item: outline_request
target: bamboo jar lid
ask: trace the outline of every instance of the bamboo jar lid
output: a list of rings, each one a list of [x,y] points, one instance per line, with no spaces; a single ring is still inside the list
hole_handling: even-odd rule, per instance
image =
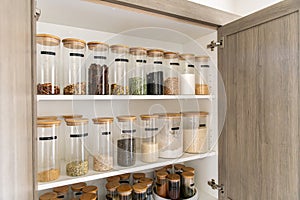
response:
[[[183,172],[190,172],[195,173],[195,169],[191,167],[184,167],[182,168]]]
[[[197,111],[199,112],[195,111],[190,111],[192,112],[182,112],[182,115],[185,116],[206,116],[210,113],[203,111]]]
[[[165,52],[161,49],[151,49],[147,50],[147,55],[150,57],[163,57],[164,53]]]
[[[58,117],[56,116],[39,116],[38,115],[37,120],[57,120]]]
[[[128,53],[129,51],[129,47],[125,45],[121,44],[115,44],[117,45],[112,45],[110,46],[111,52],[116,53]]]
[[[121,184],[117,181],[110,181],[112,182],[107,182],[105,186],[107,190],[111,191],[112,192],[116,191],[117,189],[120,185]]]
[[[80,200],[96,200],[97,199],[97,195],[93,193],[85,193],[81,195]]]
[[[65,48],[74,49],[84,49],[86,45],[86,42],[83,40],[75,38],[66,38],[62,40],[62,42]]]
[[[58,126],[62,123],[61,122],[60,120],[38,120],[37,123],[37,127],[49,127]]]
[[[179,113],[161,113],[163,114],[159,114],[158,113],[159,117],[164,118],[180,118],[181,116],[181,114]]]
[[[78,192],[82,190],[87,184],[83,182],[79,182],[81,183],[77,183],[72,185],[71,186],[72,191],[74,191]]]
[[[164,58],[167,59],[175,59],[179,58],[179,54],[175,52],[164,52]]]
[[[140,115],[140,118],[143,120],[148,120],[152,119],[157,118],[160,116],[156,114],[157,115],[153,114],[154,115],[142,114],[144,115]]]
[[[81,125],[88,124],[88,119],[86,118],[72,118],[64,120],[66,121],[67,126],[76,126]]]
[[[67,185],[63,186],[61,186],[59,187],[53,188],[53,192],[60,193],[67,193],[69,190],[69,186]]]
[[[147,49],[142,47],[133,47],[129,49],[130,54],[135,55],[147,55]]]
[[[129,173],[124,174],[118,175],[120,176],[120,180],[125,180],[129,179],[131,174]]]
[[[117,190],[119,194],[119,195],[124,196],[130,195],[132,191],[132,187],[128,184],[124,184],[120,185],[117,189]]]
[[[163,179],[167,177],[168,175],[169,174],[165,171],[158,171],[156,174],[156,175],[158,178]]]
[[[180,176],[177,174],[169,174],[167,177],[167,179],[173,182],[174,181],[175,182],[180,181]]]
[[[47,193],[46,193],[40,196],[39,199],[40,200],[56,200],[57,198],[57,193],[53,192],[49,192]]]
[[[209,56],[195,56],[195,60],[198,62],[208,62],[209,60]]]
[[[76,114],[71,114],[69,115],[63,115],[62,117],[65,119],[78,118],[82,118],[83,116],[84,115]]]
[[[146,192],[148,187],[147,188],[147,184],[143,183],[137,183],[132,186],[132,187],[135,193],[142,193]]]
[[[41,45],[48,46],[58,46],[60,44],[60,40],[62,40],[57,36],[49,34],[37,34],[36,37],[36,42]]]
[[[89,50],[98,51],[108,51],[109,47],[109,45],[105,43],[94,41],[90,42],[88,42],[87,45],[89,49]]]
[[[180,175],[182,175],[182,177],[187,178],[194,178],[194,173],[190,172],[184,172]]]
[[[179,57],[181,60],[188,60],[195,59],[195,55],[190,53],[185,53],[187,54],[180,54]]]
[[[136,116],[130,116],[132,115],[124,116],[126,115],[122,116],[118,116],[117,118],[119,122],[134,121],[137,119]]]
[[[144,178],[145,177],[145,173],[133,173],[133,179],[135,180],[139,180],[140,178]]]
[[[182,170],[183,166],[184,167],[186,166],[182,164],[175,164],[174,167],[176,170]]]
[[[96,118],[92,119],[95,125],[96,124],[100,124],[113,123],[114,119],[115,118],[109,117],[105,117],[101,118]]]
[[[120,176],[111,176],[113,177],[108,177],[106,178],[107,182],[119,182],[120,180]]]
[[[88,185],[90,186],[85,186],[82,190],[83,193],[92,193],[96,194],[97,190],[98,192],[98,187],[93,185]]]
[[[153,183],[153,179],[144,177],[145,178],[140,178],[139,181],[141,183],[145,183],[147,186],[148,187],[152,185]]]

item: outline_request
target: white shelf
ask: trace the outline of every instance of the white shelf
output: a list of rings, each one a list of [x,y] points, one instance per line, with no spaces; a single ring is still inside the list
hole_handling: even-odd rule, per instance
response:
[[[210,99],[213,97],[210,95],[37,95],[37,101],[99,101],[104,100],[102,101],[113,100],[166,100],[187,99]]]
[[[114,168],[114,170],[106,172],[96,172],[92,170],[89,170],[88,174],[84,176],[77,177],[73,177],[67,176],[63,173],[58,180],[50,182],[44,183],[38,183],[38,191],[39,191],[56,187],[66,185],[68,185],[80,182],[85,182],[94,180],[101,179],[108,177],[122,174],[127,173],[131,173],[145,170],[157,168],[165,166],[170,164],[179,163],[190,161],[192,160],[203,159],[207,157],[215,156],[217,154],[214,152],[208,152],[210,153],[200,154],[186,154],[188,153],[183,154],[180,158],[172,159],[164,159],[160,158],[156,163],[145,163],[141,161],[137,157],[137,161],[135,165],[131,167],[120,167],[118,166]]]

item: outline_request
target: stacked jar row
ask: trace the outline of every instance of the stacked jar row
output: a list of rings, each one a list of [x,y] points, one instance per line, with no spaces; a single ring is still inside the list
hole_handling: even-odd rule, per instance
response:
[[[63,64],[60,64],[59,52],[60,46],[60,38],[49,34],[37,34],[37,78],[38,76],[37,94],[48,95],[64,94],[67,95],[106,95],[110,94],[115,95],[168,95],[191,94],[209,94],[210,72],[208,56],[196,56],[193,54],[182,54],[155,49],[147,49],[140,47],[134,47],[130,48],[124,45],[110,45],[100,42],[91,42],[87,43],[83,40],[72,38],[67,38],[62,40],[63,46]],[[90,51],[86,55],[86,45]],[[62,91],[60,85],[64,86]]]
[[[86,141],[88,137],[88,119],[84,118],[65,118],[66,125],[65,142],[63,144],[65,151],[65,168],[67,176],[79,176],[87,174],[89,167],[88,157],[90,153],[93,158],[93,171],[107,171],[113,169],[114,163],[114,144],[117,150],[116,154],[117,165],[124,167],[134,166],[136,162],[137,146],[137,135],[141,136],[141,160],[146,163],[155,162],[160,158],[177,158],[185,152],[190,153],[204,153],[208,151],[207,112],[187,112],[185,113],[173,113],[146,115],[140,115],[141,121],[139,133],[137,133],[137,116],[118,116],[117,131],[113,134],[113,118],[107,117],[93,119],[93,133],[97,139],[92,141],[95,144],[94,149],[87,152],[88,146]],[[57,179],[60,175],[60,165],[58,159],[57,153],[58,144],[59,128],[61,121],[54,118],[50,119],[48,116],[48,120],[44,118],[37,121],[38,129],[38,181],[43,182],[47,182]]]

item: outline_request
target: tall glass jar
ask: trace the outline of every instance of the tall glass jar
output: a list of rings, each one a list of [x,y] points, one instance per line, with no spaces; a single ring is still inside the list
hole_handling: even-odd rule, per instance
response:
[[[195,188],[194,177],[194,173],[190,172],[183,172],[182,175],[181,193],[181,197],[183,197],[185,199],[190,198],[195,195]]]
[[[86,42],[82,40],[73,38],[67,38],[62,40],[64,48],[64,94],[67,95],[85,95],[86,93],[86,71],[84,67],[85,58],[83,57],[85,56]]]
[[[168,173],[164,171],[158,171],[156,174],[156,182],[155,187],[157,195],[158,195],[164,198],[167,198],[167,179]]]
[[[128,184],[124,184],[120,185],[117,189],[119,196],[119,200],[132,200],[132,187]]]
[[[66,154],[66,174],[69,176],[79,176],[87,174],[88,170],[88,154],[85,147],[86,143],[86,139],[88,135],[87,124],[88,126],[88,119],[84,118],[78,118],[76,119],[66,119],[68,137],[66,142],[66,146],[68,147]]]
[[[111,170],[113,167],[113,154],[112,133],[112,128],[113,118],[95,118],[94,120],[93,118],[94,126],[94,132],[96,135],[97,139],[95,142],[95,148],[93,152],[93,170],[98,171],[104,171]]]
[[[146,178],[144,177],[145,178],[140,178],[139,181],[141,183],[145,183],[147,186],[146,198],[147,200],[151,200],[152,198],[153,182],[154,181],[150,178]]]
[[[59,187],[53,188],[53,192],[56,192],[57,194],[57,198],[61,200],[69,200],[70,196],[69,198],[69,186],[67,185],[63,186],[61,186]]]
[[[117,189],[120,185],[120,183],[116,181],[111,182],[106,183],[106,185],[105,185],[107,193],[106,194],[106,200],[117,200],[119,199]]]
[[[168,190],[167,191],[168,197],[172,200],[179,200],[180,198],[180,176],[177,174],[169,174],[167,177],[167,186]]]
[[[112,68],[113,72],[112,74],[113,74],[111,85],[111,94],[114,95],[124,95],[129,94],[128,89],[128,77],[127,77],[129,62],[129,47],[128,47],[124,45],[112,45],[111,47],[110,45],[111,52],[113,59],[114,67]]]
[[[109,78],[108,59],[109,45],[104,43],[93,41],[95,42],[89,42],[87,45],[89,50],[88,65],[87,69],[88,81],[88,94],[91,95],[108,95],[109,93]]]
[[[196,79],[195,90],[195,94],[200,95],[209,95],[209,90],[211,86],[210,85],[212,81],[212,77],[210,69],[209,61],[209,57],[207,56],[197,56],[195,57],[196,67]]]
[[[147,196],[147,185],[144,183],[136,183],[132,186],[133,190],[133,200],[146,200]]]
[[[118,125],[120,132],[119,136],[117,140],[117,162],[119,166],[126,166],[126,167],[135,165],[136,159],[136,142],[135,138],[136,130],[135,124],[136,118],[135,116],[119,116],[117,117],[118,121]]]
[[[158,120],[158,115],[141,115],[142,125],[141,130],[142,128],[142,142],[141,146],[142,156],[142,161],[145,162],[149,162],[149,163],[157,161],[159,156],[158,143],[156,139],[156,137],[159,132]]]
[[[178,53],[172,52],[166,52],[165,51],[164,56],[165,65],[167,68],[164,79],[164,94],[167,95],[178,95],[179,93],[179,75],[178,77],[180,70],[179,65],[179,57]]]
[[[194,67],[195,63],[195,58],[194,54],[181,54],[180,57],[180,66],[182,71],[181,73],[180,84],[180,88],[181,94],[195,94],[195,71]]]
[[[164,72],[163,65],[163,57],[164,51],[159,49],[152,49],[147,51],[148,59],[149,62],[147,63],[151,64],[151,69],[148,69],[147,76],[147,94],[150,95],[163,95],[164,93],[164,75],[163,70]]]
[[[147,56],[147,51],[145,48],[139,47],[133,47],[135,48],[130,48],[130,55],[131,59],[129,73],[128,72],[129,82],[129,94],[132,95],[143,95],[147,94],[146,76],[145,67]]]
[[[181,124],[181,114],[177,113],[168,113],[160,115],[160,118],[163,122],[163,128],[159,135],[160,141],[159,139],[160,149],[159,156],[162,158],[176,158],[182,155],[183,151],[183,138]]]
[[[37,89],[37,95],[55,95],[60,94],[60,90],[58,76],[59,52],[60,42],[60,38],[56,36],[48,34],[36,34],[37,50],[37,84],[38,82]]]
[[[37,122],[38,144],[38,169],[37,180],[40,182],[47,182],[55,180],[59,178],[60,174],[60,172],[57,152],[58,148],[57,142],[58,130],[59,127],[61,122],[60,120],[38,120]]]

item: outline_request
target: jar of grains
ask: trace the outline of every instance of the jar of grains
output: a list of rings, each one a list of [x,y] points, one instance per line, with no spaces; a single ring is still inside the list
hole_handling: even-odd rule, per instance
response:
[[[159,49],[152,49],[147,51],[148,59],[149,62],[147,63],[151,64],[151,65],[150,69],[147,69],[147,94],[150,95],[163,95],[164,93],[164,84],[163,61],[163,55],[164,51]]]
[[[147,185],[144,183],[136,183],[132,186],[133,190],[133,200],[146,200],[147,192]]]
[[[120,185],[117,189],[117,191],[119,195],[119,200],[132,200],[132,187],[128,184],[124,184]]]
[[[105,118],[95,118],[93,119],[94,125],[94,133],[96,134],[95,147],[95,148],[92,153],[93,153],[93,170],[98,171],[104,171],[111,170],[113,167],[113,154],[112,133],[112,128],[113,118],[107,117]]]
[[[129,47],[128,47],[124,45],[112,45],[111,47],[110,45],[111,52],[113,59],[113,61],[114,67],[110,69],[113,70],[112,76],[111,89],[111,94],[114,95],[124,95],[128,94],[128,77],[127,77],[129,61]]]
[[[120,183],[116,181],[111,182],[106,183],[106,185],[105,185],[107,193],[106,194],[106,200],[118,200],[119,198],[118,194],[117,189],[120,185]]]
[[[69,186],[67,185],[63,186],[61,186],[59,187],[53,188],[53,192],[56,192],[57,194],[57,198],[61,200],[68,200],[70,198],[69,195]]]
[[[145,48],[139,47],[133,47],[135,48],[130,48],[130,58],[131,56],[130,64],[130,68],[128,73],[129,81],[129,94],[132,95],[143,95],[147,94],[146,81],[145,67],[147,55],[147,51]]]
[[[108,59],[109,45],[99,42],[90,42],[87,44],[89,51],[89,56],[87,61],[88,63],[87,67],[88,83],[88,94],[91,95],[108,95],[109,93],[109,83],[108,78],[109,80]]]
[[[209,57],[207,56],[197,56],[195,57],[196,67],[196,75],[195,94],[198,95],[209,95],[210,84],[212,83],[212,76],[210,67],[209,62]]]
[[[168,190],[167,191],[168,197],[172,200],[178,200],[180,197],[180,176],[177,174],[169,174],[167,177],[167,186]]]
[[[64,94],[67,95],[85,95],[86,93],[86,71],[84,67],[85,58],[84,60],[86,45],[85,41],[78,39],[72,38],[68,38],[62,40],[64,47]]]
[[[60,174],[59,164],[58,159],[58,146],[57,141],[58,137],[57,137],[59,133],[58,132],[61,121],[59,120],[38,120],[37,122],[38,144],[37,143],[38,149],[38,169],[37,180],[40,182],[47,182],[55,180],[59,178]]]
[[[69,136],[66,140],[67,151],[66,154],[66,172],[68,176],[79,176],[87,174],[88,170],[88,155],[86,151],[86,141],[85,141],[88,135],[87,124],[88,126],[88,119],[84,118],[79,118],[75,119],[66,119],[67,128],[67,132]]]
[[[87,184],[83,182],[79,182],[81,183],[78,183],[71,185],[72,194],[72,198],[79,199],[83,192],[82,191],[82,190],[85,186],[86,187]]]
[[[119,166],[126,166],[126,167],[134,165],[136,161],[136,142],[135,138],[136,130],[135,125],[136,117],[134,116],[119,116],[117,117],[118,121],[118,125],[120,132],[119,136],[117,140],[117,162]]]
[[[56,36],[48,34],[36,34],[37,50],[37,95],[55,95],[60,94],[60,89],[59,85],[58,72],[60,40],[60,38]]]
[[[182,72],[181,71],[180,86],[180,90],[181,94],[195,94],[195,70],[194,68],[195,58],[194,54],[181,54],[180,57],[180,65]]]
[[[178,53],[172,52],[165,52],[164,55],[165,66],[167,67],[165,71],[164,88],[164,94],[167,95],[178,95],[179,93],[179,76],[178,76],[180,71],[179,66],[179,57]]]

